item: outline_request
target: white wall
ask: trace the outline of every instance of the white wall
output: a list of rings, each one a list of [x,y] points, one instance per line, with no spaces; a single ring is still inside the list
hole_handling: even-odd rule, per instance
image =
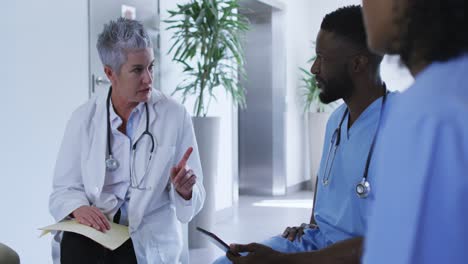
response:
[[[1,213],[0,224],[0,241],[17,250],[23,263],[50,263],[50,236],[38,238],[40,232],[36,229],[54,222],[48,211],[48,197],[51,191],[52,177],[56,156],[63,134],[66,122],[75,108],[88,98],[88,66],[87,1],[64,1],[56,0],[38,1],[16,0],[2,2],[1,47],[3,60],[1,72],[1,94],[3,99],[0,108],[2,119],[0,134],[2,141],[2,150],[0,154],[1,181],[0,204]]]

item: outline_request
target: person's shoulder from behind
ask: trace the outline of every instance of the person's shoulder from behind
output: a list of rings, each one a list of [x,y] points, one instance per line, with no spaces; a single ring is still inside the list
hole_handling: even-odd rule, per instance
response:
[[[400,116],[404,115],[408,117],[408,121],[423,118],[435,119],[448,121],[461,114],[464,119],[467,113],[468,108],[466,102],[468,99],[468,66],[468,55],[463,55],[445,62],[436,62],[431,64],[416,77],[413,85],[408,89],[400,94],[396,94],[394,101],[396,105],[395,110]]]
[[[466,182],[465,164],[468,151],[468,122],[466,122],[468,113],[468,74],[468,56],[462,56],[448,61],[433,63],[416,76],[414,84],[407,90],[396,96],[389,117],[387,127],[383,131],[380,149],[384,155],[377,156],[379,178],[375,185],[379,191],[373,214],[373,219],[367,239],[367,245],[376,245],[376,241],[380,243],[380,247],[373,246],[364,258],[364,263],[374,263],[384,251],[388,249],[387,245],[403,245],[406,253],[410,241],[415,241],[412,230],[424,230],[417,233],[422,243],[418,242],[411,253],[417,252],[415,261],[425,254],[431,255],[429,249],[436,249],[441,244],[427,242],[424,237],[434,237],[434,241],[440,241],[440,237],[450,236],[449,241],[453,241],[461,225],[454,224],[453,219],[460,219],[459,209],[465,205],[461,201],[458,207],[456,202],[464,200],[461,193],[457,193]],[[430,228],[435,224],[446,227],[440,232],[432,232]],[[396,236],[381,236],[383,228]],[[447,256],[449,258],[461,251],[456,250]],[[396,223],[385,227],[384,221]],[[425,213],[420,215],[408,213],[416,211]],[[394,190],[400,190],[401,195],[395,195]],[[434,253],[439,256],[445,252]],[[429,244],[435,247],[423,247]],[[429,190],[437,190],[436,194]],[[457,197],[454,201],[449,197]],[[403,219],[401,215],[408,215]],[[447,224],[440,220],[447,220]],[[442,213],[437,210],[444,209]]]

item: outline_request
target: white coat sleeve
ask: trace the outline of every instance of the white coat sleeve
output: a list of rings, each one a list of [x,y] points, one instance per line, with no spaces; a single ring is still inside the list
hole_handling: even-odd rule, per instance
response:
[[[201,166],[197,143],[191,118],[188,112],[184,108],[183,126],[177,142],[175,153],[175,161],[177,162],[182,159],[185,152],[189,147],[193,147],[193,151],[187,163],[188,167],[193,170],[197,178],[196,183],[193,187],[192,197],[190,200],[186,200],[177,193],[173,187],[171,190],[171,194],[175,203],[177,219],[183,223],[189,222],[193,217],[199,213],[203,206],[205,198],[205,190],[203,184],[203,174]]]
[[[82,180],[81,163],[81,145],[79,141],[80,135],[83,132],[81,123],[76,111],[72,116],[67,125],[58,156],[55,167],[53,182],[53,189],[49,199],[49,210],[56,221],[60,221],[64,219],[77,208],[84,205],[89,205],[89,202],[86,196]]]

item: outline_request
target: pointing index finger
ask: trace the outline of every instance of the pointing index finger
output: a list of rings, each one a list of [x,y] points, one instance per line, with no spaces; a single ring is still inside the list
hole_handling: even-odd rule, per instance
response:
[[[191,147],[189,147],[180,161],[177,166],[178,169],[184,168],[193,150],[193,148]]]

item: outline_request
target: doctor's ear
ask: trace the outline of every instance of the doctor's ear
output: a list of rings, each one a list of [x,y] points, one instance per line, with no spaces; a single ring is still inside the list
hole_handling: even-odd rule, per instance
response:
[[[111,82],[114,81],[114,80],[117,76],[117,74],[111,67],[106,65],[105,67],[104,65],[104,71],[107,77]]]

